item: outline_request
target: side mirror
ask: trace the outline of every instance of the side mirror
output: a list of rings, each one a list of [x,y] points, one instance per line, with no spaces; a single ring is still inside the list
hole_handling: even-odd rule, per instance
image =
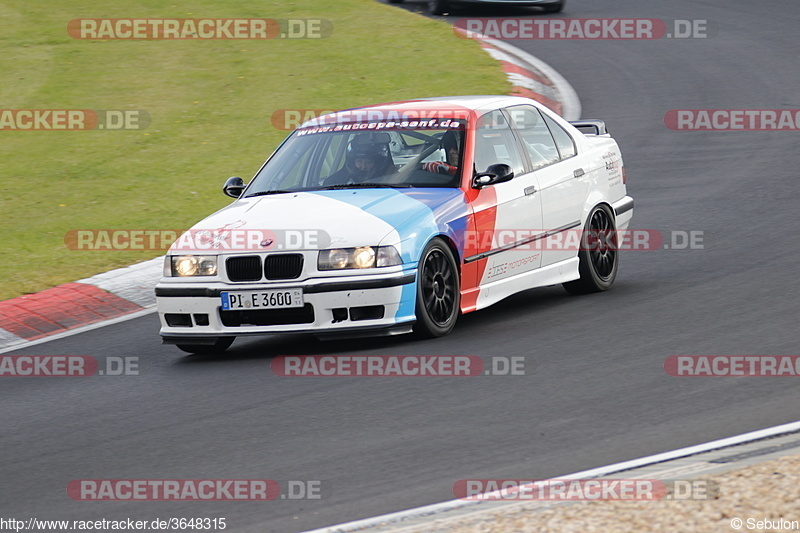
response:
[[[509,181],[514,178],[514,173],[511,167],[506,164],[493,164],[488,167],[486,171],[475,175],[472,182],[472,188],[479,189],[487,186]]]
[[[223,187],[223,192],[228,196],[234,198],[239,198],[246,187],[241,177],[230,177],[225,183]]]

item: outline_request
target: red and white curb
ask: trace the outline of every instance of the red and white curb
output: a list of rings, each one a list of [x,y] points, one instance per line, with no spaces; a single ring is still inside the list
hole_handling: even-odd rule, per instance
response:
[[[483,49],[499,62],[512,85],[511,94],[531,98],[545,105],[569,121],[581,119],[581,104],[576,92],[566,79],[545,62],[518,48],[502,41],[472,34]]]
[[[155,305],[154,289],[162,274],[163,257],[117,269],[75,282],[63,284],[40,292],[0,302],[0,351],[7,351],[67,333],[72,334],[85,330],[87,326],[105,324],[112,320],[127,319],[153,310]]]
[[[152,260],[108,272],[75,282],[65,284],[37,293],[0,302],[0,353],[61,336],[71,335],[152,312],[155,305],[154,289],[161,276],[163,259],[157,258]],[[476,37],[482,48],[501,64],[513,86],[511,93],[532,98],[546,105],[568,120],[580,119],[581,105],[577,95],[569,83],[554,69],[539,59],[507,43],[484,37]]]

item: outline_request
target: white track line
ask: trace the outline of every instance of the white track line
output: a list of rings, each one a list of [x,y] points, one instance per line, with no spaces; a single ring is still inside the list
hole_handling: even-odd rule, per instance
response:
[[[700,453],[750,442],[772,436],[800,431],[800,421],[790,423],[684,448],[605,466],[554,478],[560,480],[592,478],[639,467],[663,462]],[[430,505],[313,530],[304,533],[345,533],[376,526],[389,524],[440,513],[464,507],[478,505],[487,502],[479,501],[452,500]],[[487,494],[487,498],[497,498],[501,496],[502,490]]]
[[[553,85],[561,95],[562,111],[563,118],[569,121],[581,119],[582,108],[580,100],[577,93],[568,81],[556,70],[548,64],[540,59],[516,47],[505,42],[478,35],[478,38],[483,41],[523,60],[531,65],[552,81]]]
[[[0,348],[0,354],[18,350],[26,349],[33,346],[75,335],[83,333],[111,325],[134,319],[156,312],[156,307],[152,306],[147,308],[117,317],[99,322],[79,327],[31,341],[26,340],[6,347]]]

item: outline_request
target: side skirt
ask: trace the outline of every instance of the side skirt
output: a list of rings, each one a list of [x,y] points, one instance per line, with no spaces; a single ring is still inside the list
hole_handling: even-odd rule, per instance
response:
[[[462,309],[463,314],[469,312],[488,307],[497,302],[519,292],[533,288],[559,284],[579,279],[579,259],[577,256],[572,258],[528,272],[525,272],[515,276],[484,284],[466,291],[462,291],[462,301],[466,294],[478,293],[476,306],[469,309]]]

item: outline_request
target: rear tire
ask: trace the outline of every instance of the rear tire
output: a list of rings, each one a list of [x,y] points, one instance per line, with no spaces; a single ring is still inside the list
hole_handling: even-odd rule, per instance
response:
[[[234,341],[236,337],[221,337],[216,340],[214,344],[200,344],[196,345],[188,344],[179,344],[175,345],[181,350],[193,354],[208,354],[223,353]]]
[[[425,248],[420,259],[417,278],[416,321],[413,331],[423,338],[441,337],[449,334],[454,327],[460,310],[460,284],[457,265],[452,252],[445,242],[438,238],[434,238]]]
[[[607,205],[601,204],[594,208],[589,215],[580,241],[579,260],[579,267],[580,279],[562,284],[570,294],[584,294],[608,290],[613,283],[617,274],[619,262],[619,256],[615,223],[612,211]]]
[[[442,15],[449,11],[450,7],[447,1],[443,0],[429,0],[428,5],[428,9],[431,15]]]

